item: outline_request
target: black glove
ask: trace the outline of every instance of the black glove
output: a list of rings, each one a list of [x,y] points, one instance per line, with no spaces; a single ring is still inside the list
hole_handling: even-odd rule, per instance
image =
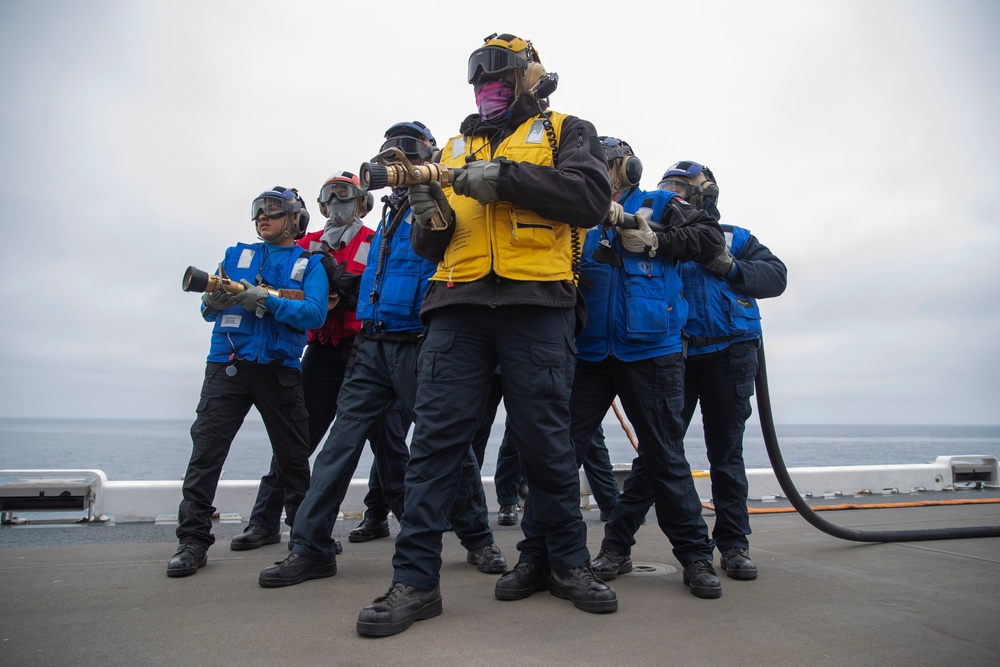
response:
[[[436,214],[440,213],[445,224],[445,228],[451,225],[453,220],[453,212],[444,194],[440,182],[432,181],[427,185],[420,184],[409,187],[409,202],[412,209],[414,220],[422,227],[432,229],[436,227],[431,223]]]
[[[332,255],[324,254],[321,260],[322,264],[327,272],[331,294],[335,292],[341,296],[336,308],[343,308],[352,309],[356,308],[359,286],[361,275],[353,273],[347,271],[348,262],[339,263]]]
[[[707,269],[723,277],[729,277],[733,271],[735,260],[733,256],[727,249],[723,249],[723,251],[713,260],[704,264]]]

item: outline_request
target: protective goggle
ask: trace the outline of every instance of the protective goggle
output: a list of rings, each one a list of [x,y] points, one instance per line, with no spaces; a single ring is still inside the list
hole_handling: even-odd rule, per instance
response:
[[[630,146],[625,142],[619,139],[612,137],[606,137],[600,142],[605,151],[606,159],[610,162],[616,159],[634,155]]]
[[[359,197],[364,194],[359,188],[348,182],[344,181],[334,181],[324,185],[321,190],[318,200],[320,204],[328,204],[334,198],[343,201],[348,201]]]
[[[492,76],[515,69],[523,69],[527,67],[528,61],[505,48],[499,47],[484,47],[472,52],[468,62],[468,83],[473,83],[481,73],[487,76]]]
[[[411,136],[400,135],[389,138],[384,142],[380,150],[382,152],[394,147],[399,149],[405,154],[407,158],[417,158],[426,159],[430,158],[434,150],[434,146],[425,140]]]
[[[697,192],[697,188],[691,184],[683,180],[667,178],[662,180],[658,184],[658,189],[673,192],[685,198],[689,198],[693,194]]]
[[[293,211],[295,202],[280,198],[269,196],[256,198],[252,203],[251,220],[256,221],[262,212],[266,217],[273,219],[281,217],[286,214]]]

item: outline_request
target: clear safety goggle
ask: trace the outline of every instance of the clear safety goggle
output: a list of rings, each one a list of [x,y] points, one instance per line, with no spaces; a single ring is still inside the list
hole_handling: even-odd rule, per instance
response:
[[[426,159],[430,157],[433,152],[433,146],[425,140],[416,137],[408,136],[395,136],[385,140],[379,152],[383,152],[390,148],[398,148],[405,154],[407,158],[419,158]]]
[[[522,69],[527,67],[527,61],[509,50],[501,47],[484,47],[473,52],[469,58],[468,67],[468,83],[473,83],[480,73],[491,76],[515,69]]]
[[[341,201],[348,201],[360,197],[362,194],[361,190],[352,184],[344,181],[334,181],[323,186],[319,196],[319,203],[326,204],[335,198]]]
[[[286,200],[273,197],[261,197],[254,200],[252,204],[251,220],[256,220],[262,212],[266,217],[274,219],[284,215],[292,210],[292,202]]]
[[[658,189],[673,192],[687,199],[695,189],[693,185],[685,181],[677,179],[663,179],[658,184]]]

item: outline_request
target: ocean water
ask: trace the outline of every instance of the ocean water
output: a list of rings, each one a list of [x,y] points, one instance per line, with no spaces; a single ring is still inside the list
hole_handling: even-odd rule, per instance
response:
[[[182,480],[191,449],[188,420],[29,419],[0,417],[0,469],[96,468],[104,471],[110,480]],[[789,467],[803,466],[926,463],[941,455],[991,455],[1000,458],[1000,426],[810,425],[778,425],[776,429],[783,458]],[[224,470],[223,479],[238,480],[259,478],[269,466],[270,446],[260,418],[249,417],[234,441]],[[613,463],[629,463],[635,454],[629,440],[613,413],[604,422],[607,443]],[[744,440],[745,460],[749,468],[771,467],[758,423],[749,423]],[[701,426],[693,423],[684,441],[689,462],[694,469],[708,469]],[[493,475],[504,423],[501,415],[494,425],[483,468],[483,475]],[[354,478],[367,479],[373,456],[367,447]]]

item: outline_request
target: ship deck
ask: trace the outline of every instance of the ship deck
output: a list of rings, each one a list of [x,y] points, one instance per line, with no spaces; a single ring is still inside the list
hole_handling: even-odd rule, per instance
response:
[[[0,527],[0,665],[23,665],[505,665],[865,665],[998,664],[1000,647],[1000,538],[881,543],[846,542],[819,531],[794,512],[752,515],[751,553],[761,572],[756,581],[735,581],[723,576],[723,597],[713,601],[691,596],[652,514],[638,533],[633,555],[637,571],[614,580],[620,611],[606,615],[587,614],[544,592],[517,602],[497,601],[492,594],[496,576],[482,574],[465,562],[465,552],[452,533],[444,535],[443,614],[390,638],[370,639],[355,634],[357,612],[390,585],[392,538],[352,545],[345,536],[356,521],[338,522],[336,534],[344,543],[337,576],[277,590],[257,586],[258,570],[286,556],[286,541],[249,552],[231,552],[227,542],[243,524],[217,523],[208,565],[191,578],[171,579],[165,576],[165,563],[174,550],[173,524],[140,523],[51,525],[34,523]],[[1000,525],[999,504],[960,505],[822,512],[829,522],[860,530],[905,530]],[[520,527],[495,527],[496,540],[511,564],[516,560]],[[921,500],[999,497],[995,490],[921,494]],[[592,554],[597,552],[604,529],[596,511],[585,511]],[[753,507],[780,507],[784,504],[753,502]]]

